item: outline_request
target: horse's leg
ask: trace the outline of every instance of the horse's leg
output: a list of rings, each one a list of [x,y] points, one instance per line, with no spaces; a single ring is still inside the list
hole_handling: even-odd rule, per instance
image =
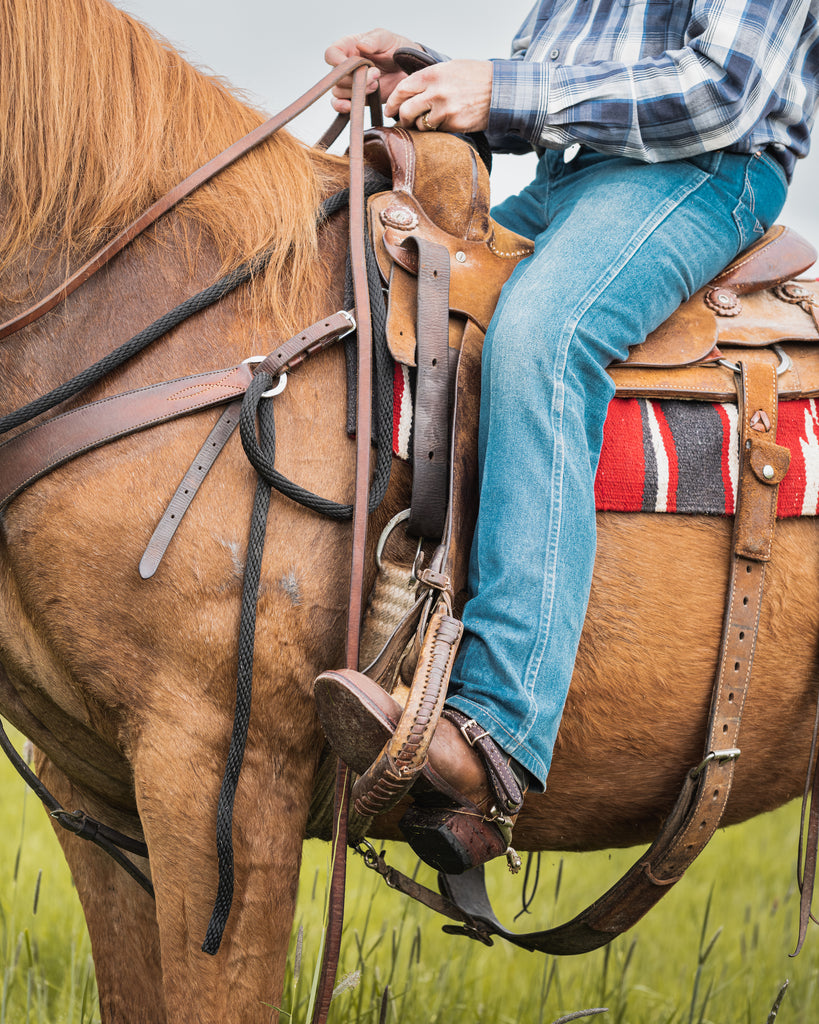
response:
[[[232,907],[220,949],[215,956],[201,951],[216,894],[215,817],[230,722],[211,708],[191,715],[186,707],[187,718],[174,724],[171,715],[161,715],[141,733],[133,758],[138,806],[149,850],[156,894],[168,1024],[223,1024],[229,1020],[249,1024],[277,1021],[296,897],[302,843],[314,770],[313,753],[318,746],[311,710],[302,714],[311,733],[306,739],[266,720],[261,728],[253,720],[233,813],[235,884]],[[292,705],[286,714],[279,705],[279,712],[292,725]]]
[[[70,834],[55,824],[55,829],[76,886],[89,931],[99,993],[102,1024],[165,1024],[166,1019],[159,951],[159,936],[153,900],[105,853],[94,845]],[[68,809],[88,806],[88,801],[50,761],[41,756],[38,760],[38,774],[57,799]],[[148,863],[139,858],[132,858],[145,871]]]

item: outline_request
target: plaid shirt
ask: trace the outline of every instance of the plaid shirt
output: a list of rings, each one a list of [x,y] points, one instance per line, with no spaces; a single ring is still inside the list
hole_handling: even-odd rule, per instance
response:
[[[720,148],[749,153],[773,145],[790,176],[797,158],[807,155],[819,89],[819,0],[538,0],[514,39],[511,59],[495,60],[488,136],[494,148],[516,152],[529,147],[563,149],[577,142],[596,150],[652,162],[689,157]]]

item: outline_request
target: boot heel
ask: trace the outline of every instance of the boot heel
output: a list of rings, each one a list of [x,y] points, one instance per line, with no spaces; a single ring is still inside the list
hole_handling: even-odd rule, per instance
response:
[[[483,818],[477,810],[472,814],[467,808],[450,806],[436,807],[414,803],[399,821],[399,828],[414,852],[426,863],[447,874],[459,874],[504,854],[508,845],[496,824]]]

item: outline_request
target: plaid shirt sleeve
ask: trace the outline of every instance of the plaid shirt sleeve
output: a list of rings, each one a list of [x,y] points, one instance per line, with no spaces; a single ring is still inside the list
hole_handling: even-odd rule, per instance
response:
[[[819,38],[814,0],[692,0],[685,35],[679,47],[633,61],[617,58],[624,27],[633,34],[647,22],[636,18],[630,22],[612,17],[600,26],[595,44],[600,48],[600,32],[613,34],[606,49],[611,59],[558,63],[562,40],[551,35],[549,23],[540,13],[551,4],[537,4],[515,40],[512,59],[495,61],[489,127],[491,138],[496,142],[509,135],[544,148],[564,148],[576,141],[596,149],[648,161],[676,159],[748,142],[748,149],[773,142],[798,149],[802,132],[805,149],[819,89]],[[588,26],[564,24],[564,41],[573,28],[581,31]]]

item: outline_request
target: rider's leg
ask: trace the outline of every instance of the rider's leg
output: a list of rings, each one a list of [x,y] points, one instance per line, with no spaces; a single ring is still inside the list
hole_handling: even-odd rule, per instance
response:
[[[681,162],[653,165],[587,153],[565,167],[559,154],[546,155],[531,189],[498,210],[502,224],[536,237],[536,253],[518,266],[504,289],[484,346],[479,449],[482,473],[479,516],[470,565],[470,597],[464,613],[465,637],[453,674],[448,708],[475,721],[464,729],[473,737],[484,732],[498,745],[490,750],[497,769],[485,770],[456,724],[443,717],[433,737],[424,774],[427,787],[399,825],[418,855],[449,873],[481,863],[506,848],[499,815],[514,813],[503,776],[506,767],[526,769],[535,788],[545,784],[588,601],[595,548],[594,479],[612,383],[604,367],[625,355],[680,304],[761,234],[780,210],[787,188],[780,168],[766,156],[717,154]],[[395,728],[401,707],[368,678],[349,672],[324,674],[316,683],[317,702],[329,739],[355,771],[365,771]],[[504,784],[491,788],[490,775]]]
[[[770,225],[783,204],[787,185],[777,164],[765,155],[713,154],[687,161],[651,165],[587,152],[566,166],[560,154],[546,154],[533,187],[494,213],[509,228],[533,234],[539,203],[544,230],[536,235],[536,254],[519,265],[503,292],[484,345],[480,441],[481,478],[480,509],[470,565],[470,598],[464,613],[466,635],[456,664],[448,703],[475,719],[507,753],[530,772],[538,789],[545,784],[587,605],[595,551],[594,480],[606,411],[614,386],[604,367],[620,358]]]

